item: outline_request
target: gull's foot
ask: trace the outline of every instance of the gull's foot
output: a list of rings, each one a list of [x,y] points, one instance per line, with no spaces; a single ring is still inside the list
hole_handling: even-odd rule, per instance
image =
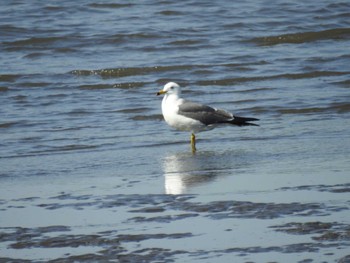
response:
[[[192,132],[191,137],[191,145],[192,153],[195,153],[196,151],[196,138],[194,134]]]

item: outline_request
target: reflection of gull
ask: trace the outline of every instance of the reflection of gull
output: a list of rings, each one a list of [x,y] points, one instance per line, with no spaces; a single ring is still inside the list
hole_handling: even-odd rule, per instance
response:
[[[185,192],[185,186],[180,174],[175,174],[166,174],[165,177],[165,190],[167,194],[175,194],[173,195],[181,194]]]
[[[220,168],[221,162],[215,163],[219,159],[213,154],[204,154],[198,155],[180,154],[177,154],[166,157],[163,162],[163,166],[165,178],[165,190],[167,194],[181,194],[185,193],[188,187],[198,185],[212,180],[216,177],[218,173]]]

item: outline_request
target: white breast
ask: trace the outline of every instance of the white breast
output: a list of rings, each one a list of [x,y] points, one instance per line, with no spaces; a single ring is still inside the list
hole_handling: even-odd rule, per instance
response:
[[[178,114],[178,105],[181,104],[181,103],[183,99],[178,98],[178,96],[174,95],[167,95],[163,98],[162,105],[162,111],[165,121],[172,127],[178,130],[194,132],[195,133],[201,131],[206,130],[206,126],[202,124],[202,123],[198,121]]]

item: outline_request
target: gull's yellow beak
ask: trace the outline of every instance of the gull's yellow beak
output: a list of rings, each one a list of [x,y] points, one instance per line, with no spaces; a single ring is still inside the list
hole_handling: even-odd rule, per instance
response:
[[[166,93],[168,91],[161,90],[155,94],[158,96]]]

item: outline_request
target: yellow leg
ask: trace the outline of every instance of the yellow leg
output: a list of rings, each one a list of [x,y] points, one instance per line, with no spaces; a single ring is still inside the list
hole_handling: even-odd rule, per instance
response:
[[[192,152],[195,153],[196,151],[196,138],[194,133],[192,133],[191,136],[191,144]]]

